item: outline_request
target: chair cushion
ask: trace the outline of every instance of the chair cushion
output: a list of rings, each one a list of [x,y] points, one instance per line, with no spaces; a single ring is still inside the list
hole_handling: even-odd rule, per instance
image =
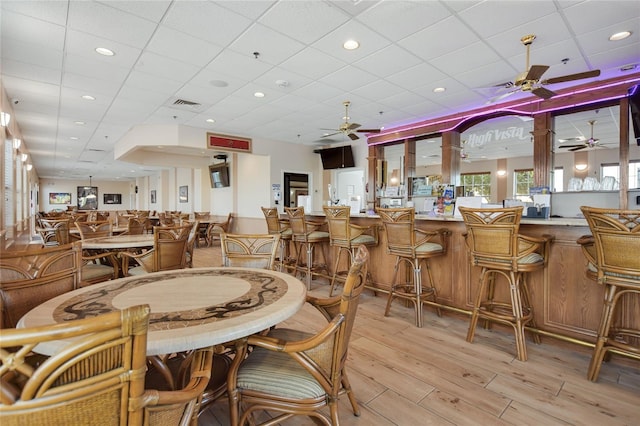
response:
[[[373,236],[365,234],[362,234],[352,239],[351,242],[352,245],[362,245],[362,244],[366,245],[371,244],[375,244],[376,242],[375,238]]]
[[[544,259],[540,254],[536,253],[532,253],[530,254],[525,256],[519,259],[518,258],[518,263],[521,264],[530,264],[542,262],[544,261]]]
[[[295,399],[316,398],[324,396],[326,393],[320,384],[302,366],[286,353],[272,351],[260,348],[255,348],[241,366],[238,372],[237,383],[239,388],[263,392],[282,397]],[[269,333],[269,336],[276,337],[286,340],[298,340],[312,335],[290,329],[275,329]]]
[[[109,279],[113,277],[114,269],[112,266],[105,265],[89,263],[82,267],[81,276],[82,280],[86,281],[99,279],[100,278]]]
[[[131,276],[137,276],[147,274],[146,270],[141,266],[136,266],[138,267],[135,267],[128,269],[128,275]]]
[[[421,245],[416,248],[416,252],[424,252],[422,253],[429,252],[441,251],[444,249],[443,248],[440,244],[427,242]]]

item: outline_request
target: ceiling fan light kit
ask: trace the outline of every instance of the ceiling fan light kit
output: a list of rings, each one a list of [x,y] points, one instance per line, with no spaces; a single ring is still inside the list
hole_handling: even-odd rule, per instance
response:
[[[359,139],[358,135],[354,132],[367,133],[379,133],[381,129],[359,129],[361,126],[361,124],[348,122],[350,121],[349,111],[350,101],[344,101],[343,104],[345,108],[345,113],[343,117],[344,122],[332,133],[323,135],[323,139],[329,137],[342,133],[354,141]]]

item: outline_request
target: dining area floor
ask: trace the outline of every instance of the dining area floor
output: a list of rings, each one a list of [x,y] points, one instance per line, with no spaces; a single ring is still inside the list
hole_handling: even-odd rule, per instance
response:
[[[424,328],[415,328],[412,308],[394,304],[389,317],[383,317],[386,297],[376,297],[367,289],[361,298],[350,346],[347,367],[350,381],[361,409],[361,417],[354,417],[346,396],[339,401],[341,425],[601,425],[636,425],[640,414],[640,363],[614,355],[610,362],[604,364],[597,384],[586,379],[592,349],[543,337],[540,345],[527,341],[529,360],[521,363],[516,357],[513,335],[508,329],[499,327],[488,330],[478,327],[473,345],[465,341],[469,317],[445,311],[439,318],[433,309],[426,308]],[[325,321],[317,311],[306,304],[301,311],[283,323],[288,327],[314,331],[319,329]],[[220,399],[199,416],[199,425],[228,425],[227,399]],[[193,267],[221,266],[220,246],[208,248],[196,248]],[[327,296],[328,286],[325,280],[313,281],[310,295]],[[282,425],[315,425],[310,418],[294,417]]]

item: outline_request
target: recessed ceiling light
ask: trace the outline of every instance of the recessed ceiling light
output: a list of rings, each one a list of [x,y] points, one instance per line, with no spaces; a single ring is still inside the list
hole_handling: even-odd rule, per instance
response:
[[[355,40],[350,39],[350,40],[345,41],[343,45],[343,48],[347,50],[353,50],[358,48],[360,43]]]
[[[210,123],[215,123],[215,120],[210,118],[205,120],[207,121],[205,122]]]
[[[254,97],[261,98],[265,97],[265,94],[262,92],[255,92],[254,95]]]
[[[433,92],[436,93],[441,93],[446,91],[446,88],[442,87],[437,87],[433,89]]]
[[[74,124],[79,125],[84,125],[87,124],[83,121],[75,121]]]
[[[210,83],[212,86],[217,87],[227,87],[228,85],[229,84],[225,81],[221,80],[211,80]]]
[[[78,140],[78,137],[70,137],[71,140]]]
[[[90,95],[84,95],[83,94],[82,99],[89,100],[95,100],[95,97],[94,97]]]
[[[106,56],[114,56],[115,53],[111,50],[107,48],[102,47],[98,47],[94,50],[101,55]]]
[[[617,41],[622,40],[630,36],[633,33],[630,31],[623,31],[611,35],[609,38],[610,41]]]

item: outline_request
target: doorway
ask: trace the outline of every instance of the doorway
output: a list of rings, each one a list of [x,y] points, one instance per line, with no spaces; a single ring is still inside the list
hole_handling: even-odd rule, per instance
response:
[[[294,173],[284,172],[284,188],[283,192],[284,198],[284,207],[296,207],[297,205],[298,196],[305,196],[309,195],[309,175],[302,173]]]

